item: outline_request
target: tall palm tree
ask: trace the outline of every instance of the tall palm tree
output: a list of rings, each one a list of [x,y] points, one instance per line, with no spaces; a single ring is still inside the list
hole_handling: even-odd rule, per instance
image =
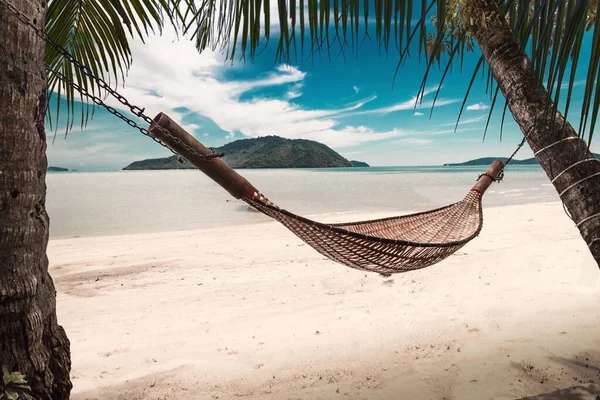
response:
[[[49,221],[45,206],[46,185],[45,178],[47,168],[45,123],[47,88],[66,97],[71,117],[75,98],[72,87],[60,86],[55,75],[46,76],[46,65],[66,75],[70,81],[74,78],[93,93],[98,93],[98,87],[92,88],[80,71],[76,72],[54,48],[47,47],[35,28],[45,30],[58,43],[67,49],[94,72],[120,78],[130,65],[131,53],[127,42],[134,34],[143,38],[151,29],[160,29],[166,22],[181,23],[180,15],[171,11],[184,2],[177,0],[53,0],[46,10],[46,0],[0,0],[0,366],[8,371],[18,371],[26,376],[34,399],[68,399],[71,390],[69,341],[64,330],[56,320],[56,292],[48,270],[46,251],[49,232]]]
[[[453,64],[462,64],[464,54],[478,46],[482,54],[466,90],[465,103],[477,72],[487,66],[489,82],[493,89],[493,106],[498,98],[505,99],[504,115],[509,109],[600,266],[600,162],[594,161],[588,147],[593,135],[600,105],[600,26],[598,0],[322,0],[278,0],[276,7],[280,34],[271,36],[271,3],[265,0],[52,0],[47,9],[45,0],[0,0],[0,364],[13,371],[19,370],[29,379],[35,398],[67,399],[71,388],[69,342],[56,317],[54,287],[47,269],[48,218],[45,209],[46,137],[44,127],[47,93],[65,96],[71,124],[75,119],[74,106],[78,93],[51,71],[46,82],[45,65],[65,75],[68,81],[76,81],[93,94],[103,93],[95,81],[68,62],[53,46],[47,46],[23,20],[46,30],[50,37],[87,66],[92,73],[116,83],[123,79],[132,59],[128,41],[135,36],[143,39],[150,31],[161,29],[167,22],[196,42],[198,50],[221,49],[231,61],[242,56],[253,58],[267,40],[277,40],[277,57],[289,62],[297,56],[337,50],[357,52],[371,25],[376,28],[372,38],[387,52],[399,53],[399,67],[414,53],[428,64],[420,90],[424,91],[430,68],[440,66],[443,80]],[[585,35],[592,40],[582,107],[576,130],[566,119]],[[19,19],[6,4],[13,3],[21,14]],[[84,121],[92,108],[86,108],[81,116]],[[562,95],[566,105],[558,107]]]

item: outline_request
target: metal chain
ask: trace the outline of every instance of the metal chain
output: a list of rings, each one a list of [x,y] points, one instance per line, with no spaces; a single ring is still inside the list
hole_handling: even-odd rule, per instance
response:
[[[43,40],[49,43],[64,57],[84,74],[95,81],[100,88],[103,89],[129,109],[132,114],[143,120],[149,125],[153,126],[161,131],[172,140],[186,149],[186,150],[205,161],[209,161],[215,158],[224,156],[224,153],[215,153],[212,148],[213,153],[207,155],[199,153],[194,149],[177,137],[172,135],[169,131],[160,126],[144,113],[146,109],[132,104],[122,95],[110,87],[102,78],[95,76],[89,68],[82,64],[71,54],[63,47],[58,44],[44,31],[35,25],[30,19],[14,6],[5,0],[0,0],[0,3],[6,6],[8,10],[14,14],[19,21],[31,27],[38,36]],[[95,104],[104,108],[110,113],[127,123],[130,127],[138,129],[144,135],[150,138],[162,146],[168,148],[173,154],[178,155],[178,153],[161,141],[151,135],[147,128],[140,126],[134,121],[123,114],[113,107],[108,105],[99,97],[90,92],[85,88],[73,81],[70,81],[64,74],[49,66],[45,68],[52,72],[66,84],[70,85],[82,94],[92,100]]]
[[[488,177],[493,181],[497,183],[501,182],[503,179],[505,174],[504,170],[505,169],[501,170],[497,177],[494,177],[489,174],[485,173],[479,175],[477,179],[477,182],[482,176],[486,176]],[[506,166],[513,158],[521,148],[524,144],[526,140],[525,136],[523,139],[509,158],[505,161],[504,165]]]
[[[51,71],[60,79],[66,83],[74,87],[75,89],[88,98],[97,105],[102,106],[110,113],[114,115],[118,118],[126,122],[130,126],[139,130],[144,135],[149,137],[156,142],[163,146],[168,148],[173,154],[178,155],[178,154],[160,141],[151,135],[150,134],[147,128],[138,125],[137,123],[126,116],[113,107],[106,105],[101,98],[90,93],[83,87],[74,82],[70,82],[64,74],[48,66],[47,65],[47,70]]]

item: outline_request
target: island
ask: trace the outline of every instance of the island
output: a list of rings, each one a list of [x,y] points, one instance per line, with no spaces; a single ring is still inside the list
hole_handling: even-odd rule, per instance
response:
[[[354,164],[324,144],[314,141],[302,139],[288,139],[277,136],[266,136],[257,138],[237,140],[215,149],[215,151],[224,153],[223,161],[233,168],[243,169],[254,168],[316,168],[353,167]],[[186,161],[180,162],[177,156],[136,161],[125,167],[124,170],[159,170],[182,169],[194,169],[195,167]],[[354,162],[364,164],[359,166],[368,166],[367,163]]]
[[[350,161],[353,167],[360,167],[358,168],[370,167],[370,165],[365,162],[354,160],[352,160]]]
[[[59,167],[53,166],[49,166],[47,170],[49,172],[68,172],[69,170],[70,169]]]
[[[457,167],[455,166],[471,166],[490,165],[496,160],[501,160],[506,163],[507,157],[484,157],[460,163],[447,163],[443,166]],[[515,159],[511,160],[511,165],[539,165],[539,164],[536,158],[527,158],[529,159],[519,160]],[[600,159],[600,154],[592,153],[596,158]]]

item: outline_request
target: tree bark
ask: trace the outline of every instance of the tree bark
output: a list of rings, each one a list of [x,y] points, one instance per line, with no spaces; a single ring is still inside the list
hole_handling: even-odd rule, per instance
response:
[[[45,180],[47,165],[44,123],[46,102],[46,77],[44,60],[45,44],[30,27],[20,22],[4,5],[0,4],[0,366],[23,373],[30,384],[35,399],[68,399],[72,385],[69,378],[70,366],[69,342],[63,329],[57,322],[56,309],[56,293],[53,282],[48,272],[48,259],[46,253],[49,230],[49,221],[45,207]],[[46,0],[19,0],[13,2],[19,10],[39,27],[44,27]]]
[[[589,151],[587,143],[583,140],[578,138],[578,134],[559,112],[552,114],[553,104],[549,95],[544,86],[535,79],[532,63],[513,34],[509,26],[500,13],[495,0],[468,0],[466,8],[472,15],[472,25],[467,27],[476,40],[508,104],[510,110],[539,162],[559,194],[561,199],[599,266],[600,268],[600,164]],[[487,22],[482,24],[482,16],[486,16]],[[550,112],[546,112],[548,103]]]

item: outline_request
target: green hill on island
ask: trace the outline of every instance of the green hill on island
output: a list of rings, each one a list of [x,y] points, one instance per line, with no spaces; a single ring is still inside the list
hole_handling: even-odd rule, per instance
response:
[[[354,163],[359,163],[363,166],[368,166],[356,161],[351,162],[327,146],[315,141],[300,139],[287,139],[276,136],[267,136],[259,138],[237,140],[215,149],[215,151],[224,153],[223,161],[233,168],[319,168],[342,167],[352,167]],[[153,170],[176,169],[194,169],[195,167],[186,161],[179,163],[177,155],[165,158],[149,159],[131,163],[123,170]]]
[[[443,166],[468,166],[491,165],[495,160],[499,159],[506,163],[507,157],[485,157],[467,161],[462,163],[448,163]],[[539,164],[536,158],[527,158],[529,159],[519,160],[514,159],[511,161],[511,165],[537,165]],[[593,153],[596,158],[600,159],[600,154]]]
[[[69,170],[69,169],[61,167],[51,166],[49,166],[47,170],[47,171],[52,172],[68,172]]]

